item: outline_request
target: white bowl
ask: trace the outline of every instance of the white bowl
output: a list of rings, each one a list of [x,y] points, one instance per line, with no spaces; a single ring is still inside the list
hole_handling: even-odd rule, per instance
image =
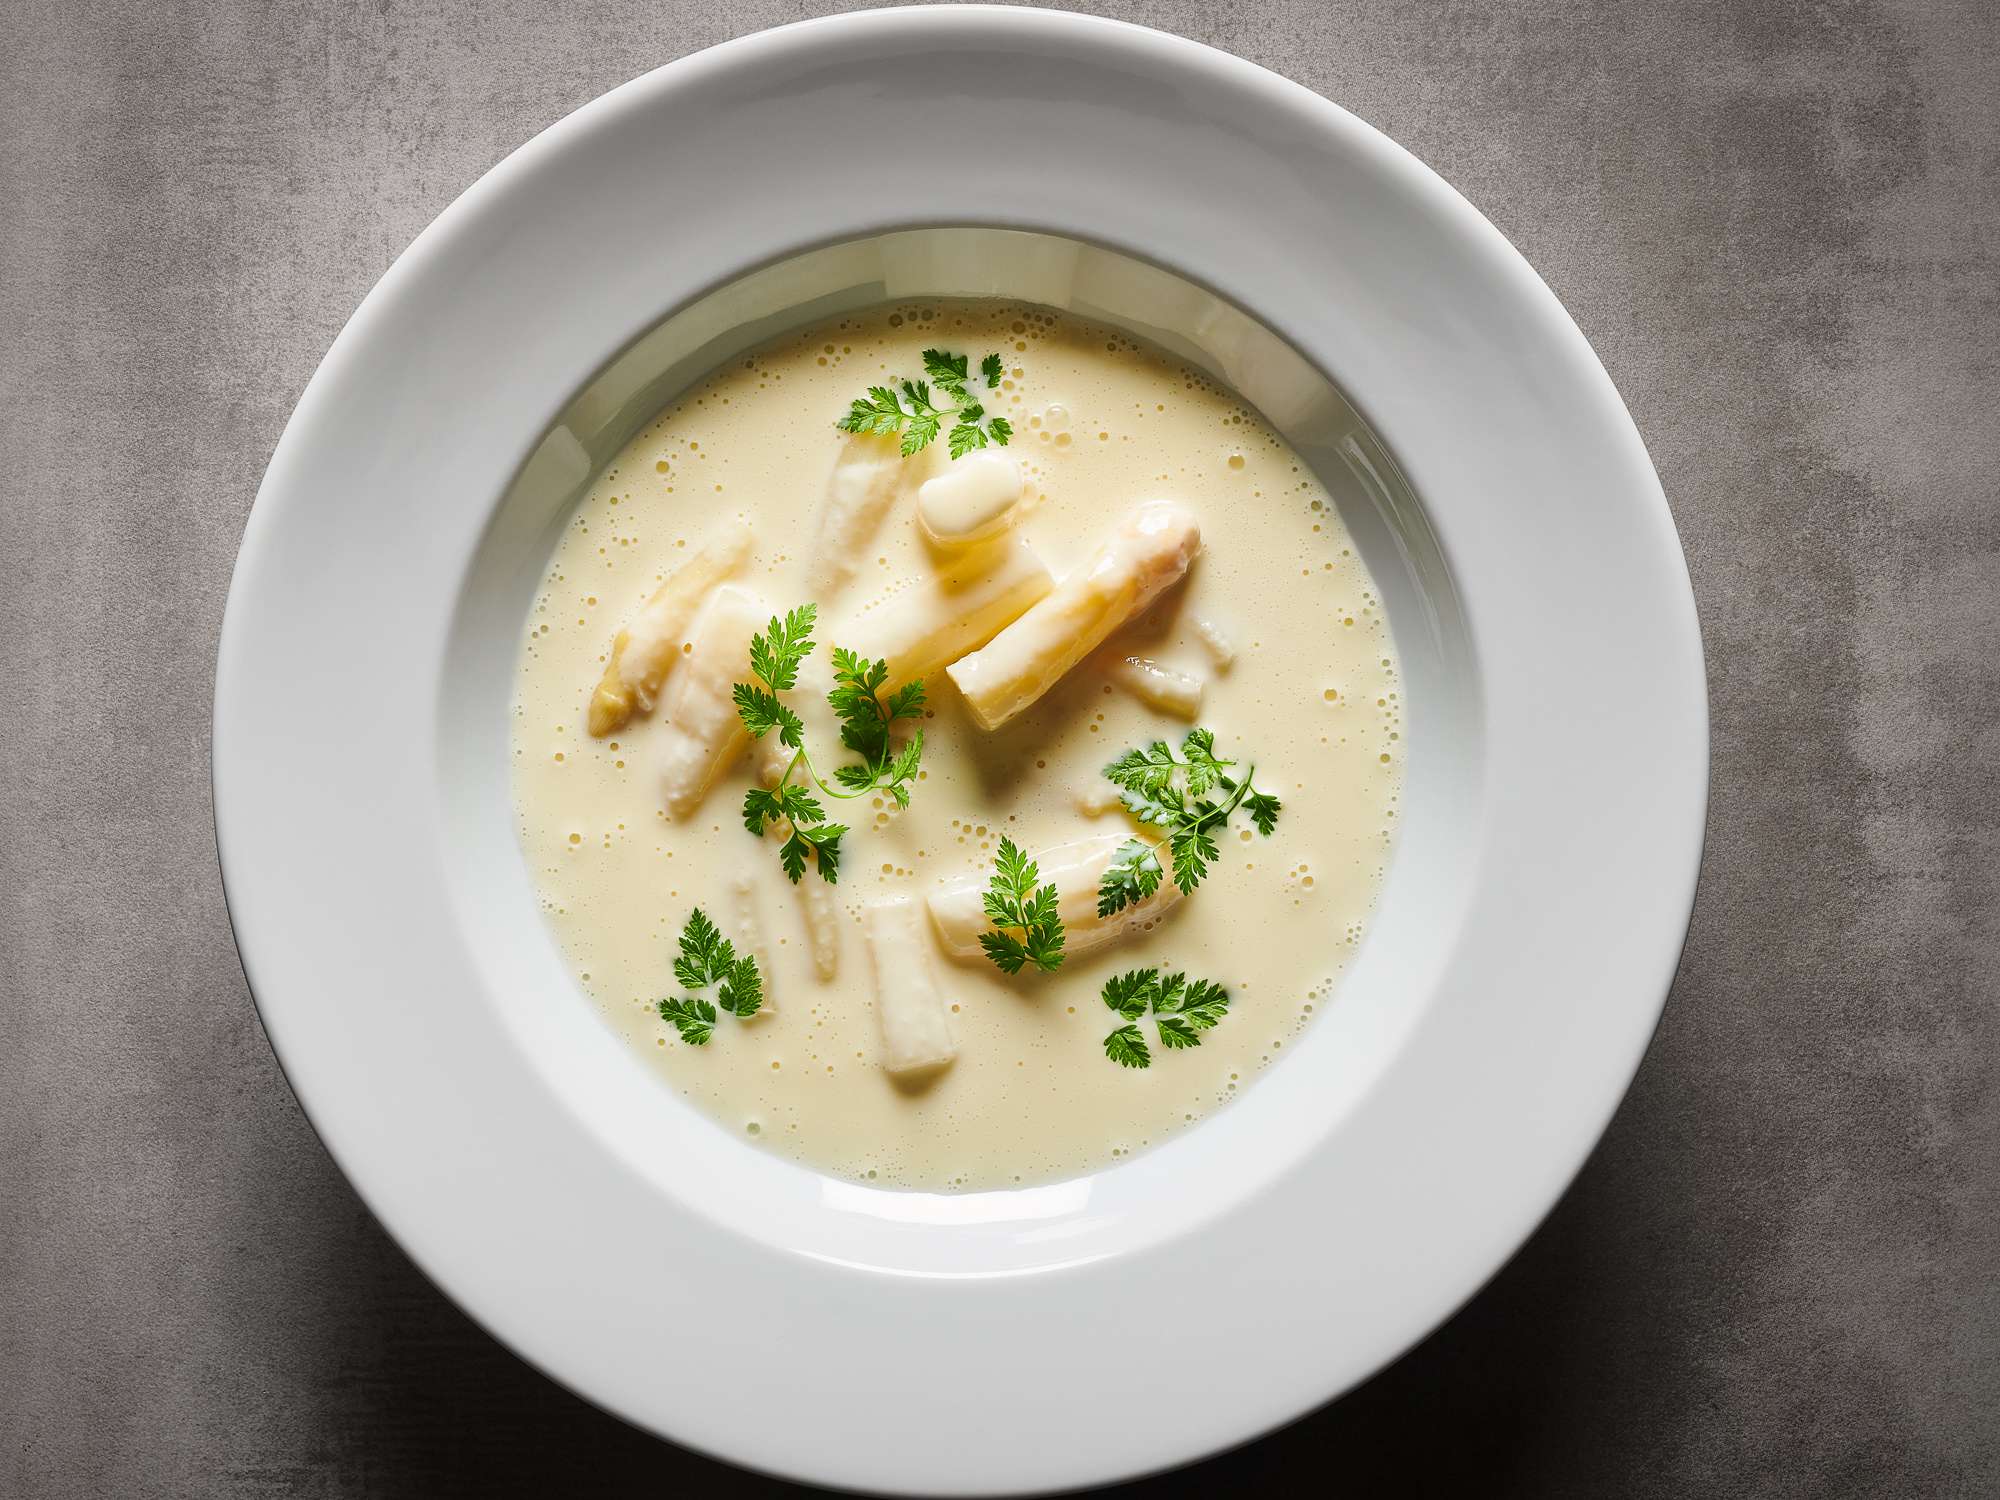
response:
[[[1690,586],[1657,479],[1609,380],[1558,303],[1499,234],[1425,167],[1340,109],[1252,65],[1163,34],[1068,14],[985,8],[864,13],[767,32],[667,66],[581,109],[497,166],[416,240],[337,339],[280,442],[247,529],[222,631],[214,731],[215,809],[231,914],[266,1027],[304,1107],[353,1184],[413,1258],[486,1327],[555,1378],[641,1426],[738,1463],[802,1479],[898,1493],[1000,1493],[1109,1481],[1195,1458],[1264,1431],[1351,1387],[1437,1325],[1503,1262],[1556,1200],[1604,1128],[1657,1022],[1691,905],[1707,788],[1704,681]],[[1407,819],[1374,929],[1331,1006],[1244,1098],[1181,1137],[1110,1171],[1022,1192],[936,1195],[882,1192],[818,1176],[718,1129],[650,1078],[578,994],[538,917],[512,829],[504,727],[521,620],[569,503],[643,416],[718,360],[777,329],[887,295],[994,293],[1075,307],[1174,346],[1237,383],[1326,479],[1383,588],[1408,681]],[[977,171],[913,169],[886,141]]]

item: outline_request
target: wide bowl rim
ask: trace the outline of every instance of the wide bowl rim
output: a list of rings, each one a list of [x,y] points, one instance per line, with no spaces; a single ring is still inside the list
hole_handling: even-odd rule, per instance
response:
[[[1365,124],[1295,84],[1199,44],[1119,23],[1055,12],[971,7],[864,12],[806,21],[730,42],[648,73],[580,108],[494,167],[422,232],[377,284],[332,345],[280,440],[248,523],[222,626],[216,680],[213,793],[225,894],[253,998],[303,1110],[357,1190],[420,1267],[486,1329],[554,1378],[622,1417],[737,1463],[790,1477],[871,1489],[972,1493],[1021,1492],[1122,1478],[1190,1460],[1282,1424],[1345,1389],[1429,1332],[1492,1275],[1546,1213],[1600,1137],[1658,1022],[1692,905],[1707,802],[1706,702],[1692,592],[1670,515],[1636,429],[1579,331],[1513,247],[1435,174]],[[230,870],[269,869],[268,857],[248,852],[251,811],[237,771],[256,750],[241,728],[252,687],[249,581],[268,569],[269,541],[301,494],[293,470],[318,435],[337,427],[343,415],[330,407],[400,294],[479,237],[481,215],[516,192],[555,154],[575,150],[707,74],[749,72],[855,34],[975,47],[1026,35],[1062,37],[1108,53],[1145,51],[1145,65],[1184,71],[1318,126],[1330,148],[1361,153],[1462,230],[1462,250],[1532,303],[1581,386],[1595,398],[1586,422],[1620,457],[1619,484],[1648,516],[1669,576],[1677,574],[1674,704],[1684,775],[1676,789],[1681,836],[1662,872],[1653,923],[1671,929],[1670,953],[1655,942],[1647,982],[1602,1070],[1614,1082],[1587,1129],[1571,1128],[1551,1149],[1536,1191],[1511,1206],[1503,1253],[1453,1277],[1453,1291],[1403,1319],[1398,1331],[1331,1388],[1273,1389],[1216,1427],[1191,1426],[1179,1441],[1141,1455],[1112,1443],[1038,1463],[955,1476],[923,1462],[900,1468],[863,1455],[825,1464],[810,1458],[811,1444],[775,1454],[748,1436],[665,1422],[620,1398],[629,1370],[600,1380],[579,1376],[574,1348],[555,1353],[511,1317],[515,1303],[411,1235],[408,1206],[377,1201],[380,1143],[360,1141],[312,1082],[302,1087],[284,1043],[282,983],[259,982],[261,936],[242,926],[246,876]]]

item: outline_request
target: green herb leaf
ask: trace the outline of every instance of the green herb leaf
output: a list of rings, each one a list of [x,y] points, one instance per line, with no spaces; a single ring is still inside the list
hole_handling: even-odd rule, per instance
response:
[[[941,388],[962,400],[965,396],[964,386],[968,377],[968,357],[964,355],[953,356],[939,349],[926,349],[922,355],[926,374]]]
[[[1245,799],[1244,805],[1261,835],[1268,837],[1273,832],[1282,804],[1276,797],[1254,792]]]
[[[892,748],[890,730],[897,720],[920,717],[925,695],[921,680],[897,688],[885,706],[880,692],[888,677],[887,660],[870,660],[841,648],[834,649],[835,684],[827,700],[841,722],[842,745],[862,757],[861,764],[838,767],[835,778],[855,795],[878,790],[886,792],[902,807],[909,806],[909,785],[918,771],[924,737],[919,729],[899,751]]]
[[[808,603],[795,608],[782,618],[772,616],[766,631],[753,636],[750,649],[752,672],[774,692],[786,691],[795,687],[799,666],[815,647],[811,635],[816,619],[816,605]]]
[[[1130,749],[1104,768],[1102,774],[1120,788],[1135,792],[1146,798],[1156,798],[1169,787],[1180,764],[1166,741],[1156,740],[1148,747]]]
[[[1151,1061],[1150,1052],[1137,1025],[1127,1024],[1117,1028],[1104,1038],[1103,1046],[1106,1056],[1112,1061],[1128,1068],[1141,1069],[1149,1068]]]
[[[836,648],[833,653],[835,684],[826,697],[841,725],[842,744],[871,763],[880,761],[886,749],[889,718],[876,693],[887,678],[887,661],[869,661],[848,650]]]
[[[792,835],[780,849],[781,860],[790,879],[795,883],[801,879],[806,852],[814,856],[821,878],[830,884],[837,883],[841,850],[841,839],[848,830],[844,825],[828,824],[804,826],[794,823]]]
[[[741,1019],[746,1019],[758,1012],[763,1000],[762,980],[754,956],[743,955],[730,968],[717,993],[717,1005]]]
[[[900,437],[902,455],[910,457],[932,443],[950,420],[949,450],[954,459],[991,443],[1004,446],[1011,440],[1012,428],[1005,418],[988,417],[972,390],[968,356],[934,348],[922,351],[925,379],[870,387],[865,396],[852,399],[848,412],[834,424],[841,430],[859,434]],[[1000,354],[988,354],[978,367],[988,389],[998,389],[1004,368]],[[934,392],[951,404],[941,406],[932,399]]]
[[[1107,1056],[1127,1067],[1148,1067],[1150,1058],[1139,1023],[1150,1013],[1162,1048],[1180,1051],[1201,1045],[1201,1033],[1216,1025],[1230,1008],[1227,992],[1219,985],[1207,980],[1190,981],[1182,971],[1164,975],[1155,968],[1132,970],[1107,980],[1100,994],[1105,1004],[1127,1022],[1104,1041]]]
[[[1097,908],[1099,917],[1108,917],[1129,906],[1149,898],[1158,888],[1163,872],[1152,847],[1137,839],[1131,839],[1117,850],[1100,881]]]
[[[806,861],[812,850],[812,846],[801,835],[795,827],[793,831],[781,844],[779,852],[782,867],[788,879],[796,885],[801,881]]]
[[[1151,998],[1158,990],[1158,973],[1157,969],[1147,968],[1127,972],[1107,980],[1103,988],[1101,997],[1106,1005],[1128,1020],[1136,1021],[1146,1014]]]
[[[753,737],[760,739],[774,728],[778,730],[781,743],[788,748],[798,749],[803,741],[803,724],[795,712],[780,702],[773,693],[750,684],[738,683],[732,686],[732,695],[740,719]]]
[[[1099,880],[1099,913],[1108,916],[1151,894],[1158,886],[1159,850],[1164,844],[1175,884],[1185,894],[1204,881],[1220,852],[1216,837],[1241,805],[1261,834],[1271,834],[1283,804],[1252,786],[1254,767],[1239,780],[1229,774],[1237,762],[1217,755],[1213,731],[1198,727],[1188,732],[1178,753],[1164,739],[1128,750],[1102,769],[1105,776],[1119,789],[1121,802],[1138,821],[1166,830],[1164,841],[1134,840],[1121,847]],[[1139,850],[1153,857],[1151,872],[1146,871]],[[1151,884],[1143,886],[1143,877],[1150,872]]]
[[[742,819],[748,832],[761,837],[769,826],[786,825],[788,831],[778,847],[781,866],[794,884],[801,880],[809,857],[829,884],[837,880],[844,826],[825,822],[825,806],[804,786],[790,780],[802,770],[808,782],[830,797],[846,799],[880,790],[907,808],[923,749],[920,729],[899,749],[891,742],[891,726],[899,719],[920,717],[925,694],[920,680],[898,687],[885,706],[880,696],[888,671],[886,660],[870,660],[842,647],[832,648],[835,684],[827,699],[841,721],[841,743],[863,757],[860,763],[836,768],[832,787],[817,775],[805,750],[803,719],[777,696],[797,685],[800,666],[812,650],[817,607],[806,603],[777,618],[751,640],[750,663],[754,683],[734,683],[731,694],[740,719],[755,738],[777,730],[782,744],[795,753],[775,788],[752,788],[745,796]],[[905,392],[913,401],[928,402],[928,385],[904,382]]]
[[[1206,1030],[1218,1023],[1228,1011],[1230,1002],[1227,992],[1213,981],[1201,980],[1190,984],[1180,1007],[1180,1014],[1198,1030]]]
[[[1209,866],[1219,855],[1218,846],[1199,821],[1174,829],[1169,838],[1169,849],[1173,867],[1174,882],[1184,894],[1196,888],[1206,876]]]
[[[1204,728],[1189,730],[1183,742],[1182,753],[1187,769],[1187,787],[1190,797],[1203,797],[1224,779],[1224,770],[1235,763],[1217,758],[1214,753],[1214,738],[1212,732]]]
[[[673,1025],[684,1043],[697,1046],[706,1045],[712,1037],[717,1014],[713,1005],[700,999],[673,998],[659,1000],[657,1009],[662,1018]]]
[[[1058,910],[1058,890],[1053,883],[1038,886],[1039,868],[1005,835],[995,856],[995,869],[983,901],[984,912],[996,930],[981,936],[981,948],[1000,971],[1012,975],[1031,964],[1042,972],[1052,972],[1062,964],[1066,935]]]
[[[680,934],[679,952],[672,968],[677,980],[690,991],[718,984],[715,1003],[696,997],[677,997],[659,1000],[655,1006],[662,1018],[674,1025],[682,1040],[691,1045],[704,1045],[712,1038],[718,1003],[721,1009],[744,1019],[756,1013],[763,1001],[763,980],[753,955],[737,955],[731,942],[723,937],[711,919],[697,907],[692,911]]]
[[[696,907],[679,936],[679,954],[674,964],[674,974],[682,985],[691,989],[703,987],[720,977],[736,961],[733,945],[724,937],[706,914]]]

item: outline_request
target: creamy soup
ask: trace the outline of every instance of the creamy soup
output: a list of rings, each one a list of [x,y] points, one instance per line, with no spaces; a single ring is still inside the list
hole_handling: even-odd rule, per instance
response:
[[[560,537],[527,628],[515,703],[514,762],[520,836],[546,915],[582,989],[660,1079],[737,1137],[846,1178],[925,1191],[1009,1187],[1099,1169],[1161,1142],[1251,1086],[1324,1006],[1369,922],[1394,835],[1405,746],[1397,658],[1379,594],[1322,486],[1256,411],[1199,372],[1119,331],[1045,309],[987,301],[887,306],[786,336],[718,371],[646,425],[596,481]],[[859,752],[842,746],[833,648],[884,664],[880,687],[845,697]],[[817,608],[795,683],[774,690],[753,671],[752,640],[781,684],[789,632],[770,623],[808,603]],[[1025,909],[987,905],[1003,843],[1036,866]],[[775,730],[751,740],[760,701],[797,715],[803,758]],[[1128,801],[1103,769],[1133,749],[1155,758],[1119,772]],[[903,451],[934,410],[938,436],[909,457]],[[1179,889],[1176,846],[1207,868]],[[791,812],[746,822],[746,796]],[[736,962],[705,943],[698,908]]]

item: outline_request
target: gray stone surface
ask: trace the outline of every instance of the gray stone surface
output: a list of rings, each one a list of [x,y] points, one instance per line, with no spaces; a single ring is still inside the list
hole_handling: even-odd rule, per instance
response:
[[[1272,4],[1121,0],[1115,12],[1230,48],[1342,101],[1432,162],[1510,234],[1580,320],[1636,414],[1683,530],[1703,617],[1714,706],[1714,798],[1699,909],[1665,1025],[1609,1137],[1546,1227],[1466,1312],[1362,1392],[1271,1440],[1156,1486],[1176,1493],[1334,1473],[1358,1494],[1879,1496],[2000,1494],[2000,696],[2000,12],[1987,0]],[[794,0],[703,6],[576,0],[347,5],[10,0],[0,11],[0,1495],[483,1496],[773,1488],[654,1443],[541,1380],[464,1320],[391,1246],[319,1149],[268,1052],[235,959],[212,852],[206,745],[214,643],[234,552],[261,467],[320,353],[387,263],[466,183],[549,121],[653,63],[820,7]]]

